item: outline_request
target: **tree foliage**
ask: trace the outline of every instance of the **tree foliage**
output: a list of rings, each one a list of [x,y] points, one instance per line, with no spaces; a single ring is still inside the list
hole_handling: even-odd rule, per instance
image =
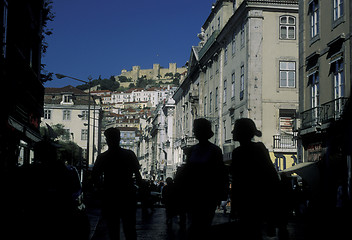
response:
[[[41,41],[41,51],[43,55],[47,52],[48,44],[46,40],[46,37],[52,35],[53,33],[53,29],[48,27],[48,23],[54,20],[55,16],[53,12],[53,1],[51,0],[45,0],[43,5],[42,14],[42,22]],[[41,72],[40,76],[42,83],[53,80],[53,74],[52,72],[48,72],[45,70],[46,64],[41,64]]]
[[[106,90],[115,91],[120,87],[120,83],[117,81],[116,81],[114,76],[109,77],[111,78],[106,78],[102,79],[100,74],[99,79],[96,79],[92,80],[91,85],[92,86],[99,86],[99,89],[102,90]],[[84,90],[89,89],[89,84],[85,84],[77,86],[78,89]]]
[[[54,143],[58,146],[57,153],[58,151],[58,159],[69,164],[80,168],[82,163],[82,149],[74,142],[70,140],[70,134],[65,128],[63,124],[56,124],[52,126],[42,127],[41,126],[40,131],[43,138]]]

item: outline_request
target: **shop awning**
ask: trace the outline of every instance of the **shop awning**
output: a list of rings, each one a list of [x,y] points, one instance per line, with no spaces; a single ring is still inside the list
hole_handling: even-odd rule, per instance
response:
[[[317,163],[319,162],[303,162],[305,163],[300,163],[294,166],[281,171],[279,172],[282,173],[295,173],[300,176],[301,176],[304,181],[313,189],[317,189],[320,183],[320,174],[319,169]]]
[[[11,126],[20,132],[21,132],[29,139],[30,139],[35,142],[38,142],[43,139],[41,138],[40,134],[28,128],[24,125],[15,119],[13,117],[9,116],[8,121],[9,125]]]

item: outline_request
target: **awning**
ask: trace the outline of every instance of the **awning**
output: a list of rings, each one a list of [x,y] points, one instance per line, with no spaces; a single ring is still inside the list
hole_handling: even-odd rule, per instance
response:
[[[301,176],[304,181],[311,187],[313,191],[318,189],[318,187],[320,183],[320,174],[319,169],[317,163],[319,162],[303,162],[305,163],[300,163],[294,166],[281,171],[279,172],[282,173],[295,173],[300,176]]]
[[[297,172],[303,171],[305,167],[306,168],[312,166],[314,164],[316,164],[316,162],[303,162],[305,163],[301,163],[297,164],[294,166],[281,171],[279,172],[290,173],[295,173],[299,174]]]
[[[9,125],[11,126],[20,132],[24,133],[25,136],[35,142],[38,142],[42,140],[40,134],[28,128],[24,125],[15,119],[13,117],[9,116],[8,121]]]

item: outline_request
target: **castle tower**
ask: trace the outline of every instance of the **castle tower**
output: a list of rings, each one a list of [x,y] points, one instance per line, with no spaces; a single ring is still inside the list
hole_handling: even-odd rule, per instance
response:
[[[177,72],[177,64],[175,63],[169,63],[169,72],[170,72],[175,75]]]
[[[132,80],[136,83],[137,81],[140,76],[139,77],[140,71],[140,66],[133,66],[132,69]]]
[[[153,64],[153,77],[154,79],[158,79],[158,77],[160,74],[160,64]]]

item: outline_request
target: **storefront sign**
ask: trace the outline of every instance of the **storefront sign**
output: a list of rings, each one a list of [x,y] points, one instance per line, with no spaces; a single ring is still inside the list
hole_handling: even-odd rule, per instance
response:
[[[323,148],[321,143],[317,143],[315,144],[310,144],[307,148],[308,158],[308,162],[313,162],[321,160],[322,157],[324,152],[325,152],[325,148]]]

